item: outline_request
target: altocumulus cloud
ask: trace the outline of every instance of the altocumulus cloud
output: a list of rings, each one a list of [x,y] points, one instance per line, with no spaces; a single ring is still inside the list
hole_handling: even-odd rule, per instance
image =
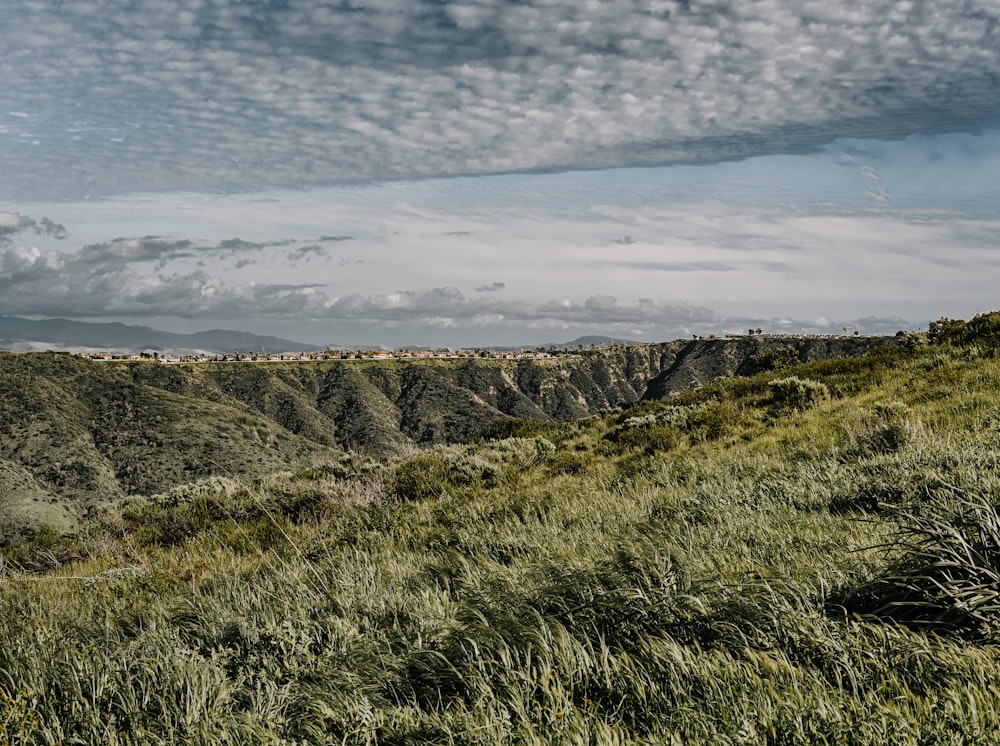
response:
[[[1000,10],[993,0],[939,3],[922,0],[873,0],[864,4],[789,0],[718,0],[708,3],[667,0],[504,0],[445,2],[438,0],[245,0],[239,3],[196,0],[6,0],[0,34],[0,80],[4,81],[4,111],[0,113],[0,151],[4,174],[0,198],[42,199],[140,191],[234,189],[541,169],[588,168],[716,160],[807,148],[841,134],[882,136],[971,128],[995,118],[1000,108],[1000,46],[996,42]]]

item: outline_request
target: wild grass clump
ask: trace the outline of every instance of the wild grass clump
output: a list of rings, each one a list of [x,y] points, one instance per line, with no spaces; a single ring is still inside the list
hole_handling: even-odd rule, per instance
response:
[[[913,436],[920,426],[909,418],[909,407],[901,401],[894,400],[883,403],[878,403],[867,409],[857,421],[846,421],[843,426],[848,455],[864,457],[868,455],[898,452]]]
[[[95,550],[73,537],[68,537],[48,527],[42,526],[32,532],[31,538],[23,543],[3,548],[0,557],[0,580],[8,572],[46,572],[93,557]]]
[[[615,454],[631,451],[641,451],[648,455],[674,450],[683,444],[691,445],[719,439],[737,430],[749,416],[742,402],[726,398],[718,399],[713,398],[689,404],[670,404],[646,405],[640,413],[624,414],[617,418],[618,425],[605,433],[605,452]]]
[[[549,561],[538,565],[522,576],[501,572],[468,588],[455,602],[453,620],[407,657],[400,696],[426,707],[503,707],[522,714],[526,721],[517,726],[555,724],[567,717],[590,717],[607,725],[618,721],[634,692],[634,686],[622,687],[615,672],[632,656],[640,656],[650,638],[660,637],[671,622],[680,619],[687,602],[682,594],[687,580],[672,558],[651,551],[639,553],[632,547],[622,547],[597,564]],[[635,721],[654,718],[653,712],[629,715]]]
[[[884,574],[850,591],[844,600],[845,607],[854,612],[875,618],[889,619],[911,626],[942,632],[956,632],[966,636],[1000,642],[1000,513],[995,495],[961,492],[897,512],[898,527],[888,548],[890,560]]]
[[[442,497],[458,489],[491,488],[515,482],[521,473],[547,461],[556,451],[555,445],[543,437],[537,436],[529,438],[510,438],[489,442],[482,446],[455,446],[437,447],[399,464],[392,477],[392,491],[400,500],[419,500]]]

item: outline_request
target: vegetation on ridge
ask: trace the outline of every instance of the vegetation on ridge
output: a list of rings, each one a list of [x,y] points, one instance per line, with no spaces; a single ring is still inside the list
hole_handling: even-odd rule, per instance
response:
[[[0,591],[0,724],[10,743],[151,743],[397,744],[594,743],[871,744],[988,743],[1000,729],[1000,566],[1000,403],[1000,358],[989,334],[1000,313],[956,323],[950,337],[879,349],[862,358],[782,365],[746,378],[728,378],[668,399],[578,421],[508,420],[472,440],[393,459],[341,454],[318,466],[251,480],[215,478],[148,497],[124,498],[73,536],[39,535],[33,543],[5,550]]]
[[[380,457],[405,454],[417,448],[465,440],[513,419],[572,420],[633,403],[646,396],[653,376],[661,392],[687,387],[709,377],[736,371],[750,354],[778,344],[773,340],[678,342],[582,352],[556,360],[362,361],[166,365],[150,362],[97,362],[51,353],[0,356],[0,544],[20,542],[42,524],[66,532],[109,502],[131,495],[149,495],[215,475],[252,479],[283,469],[299,469],[334,458],[342,449]],[[828,357],[838,351],[858,354],[891,338],[799,340],[790,358]]]

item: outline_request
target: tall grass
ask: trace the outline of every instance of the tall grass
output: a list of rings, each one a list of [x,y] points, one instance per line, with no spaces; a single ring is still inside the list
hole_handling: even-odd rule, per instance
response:
[[[913,626],[923,626],[936,630],[953,630],[962,634],[996,641],[1000,632],[1000,518],[995,497],[955,490],[956,494],[923,503],[898,513],[898,525],[889,547],[891,560],[886,573],[853,590],[845,602],[851,608],[875,617],[885,617]]]
[[[72,541],[51,538],[5,555],[0,587],[0,739],[10,743],[533,744],[870,744],[989,743],[1000,730],[1000,654],[996,651],[998,438],[990,403],[998,372],[996,361],[920,347],[909,360],[795,368],[797,379],[817,382],[804,405],[776,406],[771,372],[682,399],[563,428],[556,439],[526,429],[516,437],[432,450],[398,461],[349,460],[247,484],[222,479],[123,504]],[[926,385],[927,360],[944,353],[954,395]],[[57,563],[30,562],[48,550]]]

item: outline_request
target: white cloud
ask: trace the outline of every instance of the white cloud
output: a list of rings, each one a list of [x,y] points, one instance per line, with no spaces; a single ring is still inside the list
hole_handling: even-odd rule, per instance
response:
[[[882,204],[888,203],[891,198],[888,190],[882,182],[878,173],[873,167],[865,165],[861,170],[863,175],[871,184],[871,189],[864,194],[875,202]]]
[[[0,212],[0,231],[15,231],[31,225],[31,221],[16,213],[10,213]]]
[[[16,213],[4,212],[0,212],[0,245],[9,242],[11,236],[35,226],[36,222],[30,218]]]
[[[0,287],[9,282],[48,276],[64,268],[64,264],[62,260],[55,252],[43,253],[36,247],[27,248],[18,247],[0,250]]]

